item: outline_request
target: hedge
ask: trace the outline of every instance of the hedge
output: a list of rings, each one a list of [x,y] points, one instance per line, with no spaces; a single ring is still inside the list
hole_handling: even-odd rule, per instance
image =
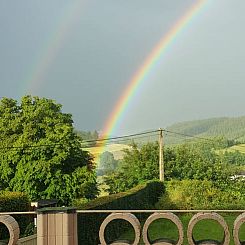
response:
[[[153,209],[155,204],[163,193],[164,189],[163,183],[158,181],[152,181],[144,184],[139,185],[136,187],[125,192],[115,194],[98,198],[86,204],[77,205],[78,209],[93,210],[120,210]],[[99,239],[98,235],[100,226],[108,214],[98,213],[94,213],[84,214],[78,213],[78,234],[79,244],[83,244],[90,245],[99,244]],[[111,241],[116,239],[127,227],[125,226],[125,221],[120,221],[115,222],[111,222],[106,230],[106,235],[107,239]],[[141,215],[136,215],[140,219],[145,218]],[[121,225],[122,222],[124,225]]]
[[[30,209],[30,203],[28,198],[25,194],[20,192],[0,191],[0,212],[8,212],[25,211],[29,211]],[[19,225],[21,233],[22,234],[24,233],[27,226],[30,222],[32,217],[25,215],[26,216],[20,215],[13,215],[14,219],[15,218]],[[8,231],[6,227],[2,224],[0,224],[0,232],[1,236],[0,239],[8,237]]]
[[[165,181],[165,192],[156,205],[157,209],[182,209],[186,210],[197,209],[195,210],[202,209],[208,210],[213,209],[244,209],[245,203],[245,198],[244,194],[245,186],[245,181],[235,181],[229,186],[228,184],[226,189],[220,189],[215,186],[215,182],[210,181],[206,180],[173,180],[171,181]]]

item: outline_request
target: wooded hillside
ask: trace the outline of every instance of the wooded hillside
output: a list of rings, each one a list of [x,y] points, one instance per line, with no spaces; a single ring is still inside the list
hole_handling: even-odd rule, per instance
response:
[[[245,140],[245,116],[241,117],[236,117],[232,118],[228,117],[215,118],[199,120],[177,123],[167,128],[167,130],[184,134],[189,135],[193,135],[199,137],[207,137],[222,136],[230,140],[235,140],[244,144]],[[189,138],[184,136],[182,137],[173,138],[175,137],[166,137],[166,143],[180,143]]]

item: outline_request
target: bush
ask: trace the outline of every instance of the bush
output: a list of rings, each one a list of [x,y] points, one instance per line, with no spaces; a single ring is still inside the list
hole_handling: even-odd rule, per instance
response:
[[[79,209],[94,210],[122,210],[145,209],[150,209],[154,207],[154,205],[162,194],[164,190],[164,187],[162,183],[157,181],[153,181],[138,186],[125,192],[115,194],[103,197],[98,198],[88,203],[83,203],[80,205],[76,203]],[[99,239],[98,235],[100,226],[101,224],[108,214],[98,213],[92,213],[88,214],[78,214],[78,229],[79,243],[82,244],[94,245],[99,243]],[[116,238],[128,227],[124,225],[122,227],[117,221],[115,225],[113,221],[108,228],[109,230],[107,238],[110,240],[114,240]],[[139,215],[138,218],[142,219],[143,217]]]
[[[186,209],[184,210],[193,209],[243,209],[245,205],[245,198],[240,194],[239,187],[244,191],[245,183],[239,182],[234,182],[231,187],[226,189],[227,190],[222,190],[216,187],[213,182],[205,180],[186,180],[180,181],[174,180],[165,183],[166,187],[166,191],[155,206],[159,209]],[[235,190],[235,186],[237,187]]]
[[[24,193],[18,192],[0,191],[0,212],[4,212],[29,211],[30,207],[28,198]],[[27,226],[31,221],[32,216],[22,215],[13,215],[14,219],[15,218],[19,225],[21,233],[22,234],[24,233]],[[9,233],[6,227],[2,224],[0,226],[0,234],[1,234],[5,235],[4,236],[0,238],[5,238],[7,237]]]

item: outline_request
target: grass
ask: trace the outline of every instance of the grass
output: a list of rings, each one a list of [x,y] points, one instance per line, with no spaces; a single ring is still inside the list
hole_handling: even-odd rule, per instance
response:
[[[222,152],[223,153],[227,151],[228,152],[232,152],[239,151],[240,153],[244,153],[245,155],[245,144],[237,144],[239,145],[235,145],[221,150],[216,151],[218,152]]]
[[[223,230],[221,226],[215,221],[211,220],[203,220],[198,222],[194,228],[193,232],[195,240],[212,239],[221,241],[223,237]],[[162,238],[166,238],[177,241],[178,236],[178,232],[176,227],[171,221],[167,220],[160,219],[155,221],[150,225],[149,232],[149,237],[152,241],[156,239]],[[184,227],[184,245],[188,245],[187,236],[187,230],[188,224],[192,216],[188,214],[179,216],[182,222]],[[237,215],[222,215],[225,219],[229,227],[231,237],[230,241],[230,245],[234,245],[232,233],[234,220],[236,219]],[[123,240],[127,239],[134,240],[134,232],[132,228],[125,233],[118,239]],[[245,239],[245,222],[240,229],[240,238],[243,242]],[[141,238],[140,244],[144,244]],[[142,226],[143,228],[143,223]]]
[[[245,144],[238,144],[240,145],[235,145],[229,148],[228,147],[228,151],[232,152],[237,151],[242,152],[240,153],[245,153]]]

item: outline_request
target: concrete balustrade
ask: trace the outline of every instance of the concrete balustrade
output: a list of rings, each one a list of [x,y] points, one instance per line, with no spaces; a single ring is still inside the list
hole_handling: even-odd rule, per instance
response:
[[[12,213],[0,213],[0,223],[2,223],[8,228],[10,236],[8,245],[12,245],[21,244],[25,245],[29,244],[46,245],[78,245],[77,232],[77,212],[82,213],[109,213],[100,226],[99,237],[101,245],[108,245],[105,236],[105,230],[108,224],[114,220],[120,219],[129,222],[133,227],[135,235],[134,241],[114,241],[110,244],[125,245],[131,244],[135,245],[139,244],[141,237],[145,245],[155,244],[156,245],[169,245],[174,244],[179,245],[183,244],[184,235],[183,226],[179,218],[175,214],[170,211],[150,210],[78,210],[78,211],[73,208],[45,208],[31,214],[37,214],[37,243],[35,243],[35,236],[31,239],[33,243],[27,243],[23,238],[19,240],[19,234],[20,232],[18,224],[14,218],[10,214]],[[227,223],[221,215],[215,212],[195,210],[174,210],[175,213],[195,213],[189,222],[187,232],[187,238],[190,245],[202,244],[211,245],[217,244],[224,245],[228,245],[230,242],[230,232]],[[224,229],[223,241],[209,240],[208,234],[204,234],[202,235],[208,239],[200,241],[196,241],[193,235],[193,230],[196,224],[203,220],[213,220]],[[151,224],[158,219],[167,219],[174,223],[178,232],[178,237],[176,241],[169,240],[167,237],[162,237],[154,241],[149,240],[149,229]],[[235,245],[244,245],[245,241],[241,241],[239,238],[239,234],[242,226],[245,222],[245,212],[242,213],[238,210],[229,210],[223,211],[221,210],[218,212],[241,213],[234,222],[233,227],[233,236]],[[135,215],[131,213],[152,213],[142,225]],[[29,214],[27,211],[20,214]],[[19,214],[18,211],[12,214]],[[23,240],[23,244],[19,242]],[[143,228],[141,231],[141,224]]]
[[[128,221],[133,227],[134,229],[135,235],[135,239],[133,242],[129,241],[116,241],[112,243],[111,244],[111,245],[115,244],[126,245],[130,244],[135,245],[139,244],[140,238],[140,223],[136,216],[130,213],[113,213],[106,217],[106,218],[103,222],[100,227],[99,233],[99,237],[101,244],[102,245],[107,245],[108,243],[106,242],[105,235],[105,229],[108,224],[113,220],[120,219]]]
[[[216,213],[198,213],[194,215],[189,222],[187,233],[187,235],[188,241],[190,245],[202,244],[209,245],[229,245],[230,241],[230,234],[228,226],[226,222],[222,216]],[[193,234],[193,229],[196,224],[200,221],[205,219],[208,220],[213,220],[215,221],[223,228],[224,232],[223,239],[221,242],[219,241],[207,239],[206,240],[198,241],[195,240]]]
[[[8,228],[9,232],[9,236],[10,236],[9,240],[8,245],[15,245],[17,242],[18,241],[20,232],[18,223],[17,222],[12,216],[8,215],[4,215],[0,216],[0,223],[2,223]]]
[[[144,225],[142,233],[143,240],[146,245],[157,244],[172,244],[179,245],[183,244],[184,234],[182,222],[180,220],[175,214],[171,213],[154,213],[150,216],[149,216]],[[166,219],[172,221],[176,226],[178,230],[178,239],[177,241],[173,241],[167,238],[164,238],[158,239],[155,241],[150,241],[148,232],[151,224],[152,223],[156,220],[158,220],[159,219]]]
[[[245,223],[245,213],[243,213],[239,215],[234,222],[233,232],[234,240],[235,245],[244,245],[245,243],[245,241],[241,241],[239,238],[239,232],[242,224]]]

